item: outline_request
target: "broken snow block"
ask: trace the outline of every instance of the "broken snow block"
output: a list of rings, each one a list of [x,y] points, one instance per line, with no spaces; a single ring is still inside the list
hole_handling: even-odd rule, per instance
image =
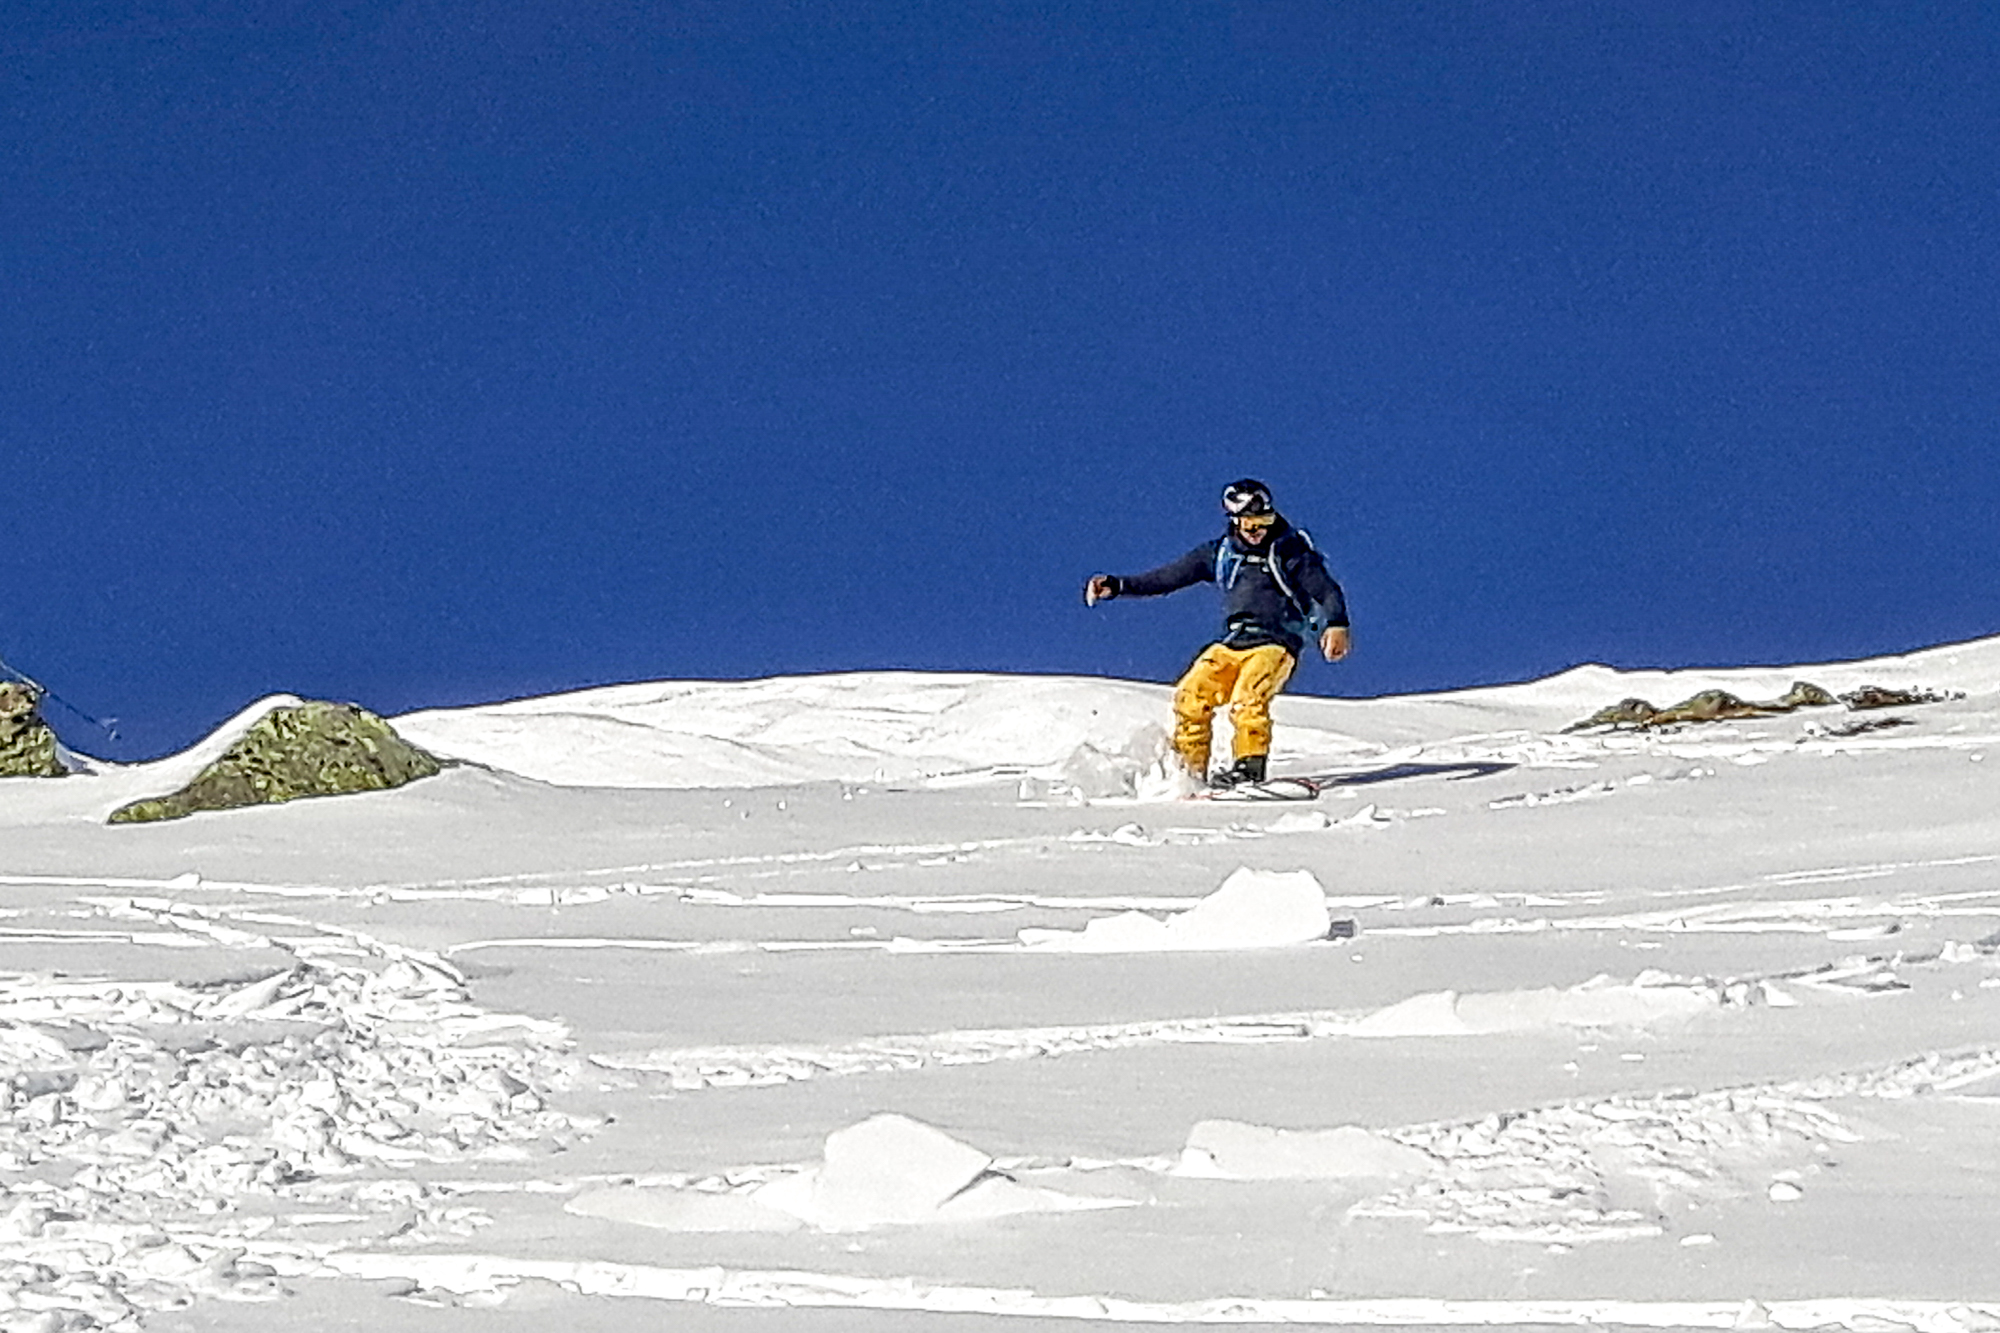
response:
[[[438,759],[403,740],[385,720],[352,704],[311,701],[274,709],[255,724],[219,758],[179,792],[122,806],[108,817],[111,823],[147,822],[177,818],[202,810],[219,810],[319,796],[388,789],[440,772]]]
[[[0,777],[61,777],[68,771],[62,762],[54,734],[40,716],[38,708],[41,692],[33,686],[22,682],[0,681]]]
[[[928,1125],[898,1114],[880,1114],[828,1136],[823,1163],[813,1183],[812,1223],[824,1230],[853,1230],[882,1225],[909,1224],[934,1220],[940,1206],[978,1180],[991,1164],[990,1156]]]
[[[1326,939],[1332,924],[1323,887],[1309,871],[1275,872],[1241,868],[1233,872],[1215,892],[1166,922],[1166,932],[1177,948],[1227,949],[1283,946]]]
[[[1430,1174],[1437,1164],[1430,1155],[1357,1126],[1347,1126],[1318,1130],[1290,1130],[1224,1120],[1205,1120],[1193,1126],[1175,1174],[1245,1180],[1326,1179],[1413,1180]]]

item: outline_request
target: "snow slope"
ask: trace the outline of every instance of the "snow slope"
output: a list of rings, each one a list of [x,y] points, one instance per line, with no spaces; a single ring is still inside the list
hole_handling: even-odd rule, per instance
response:
[[[510,1318],[609,1330],[698,1317],[702,1328],[1042,1328],[1081,1322],[1978,1329],[2000,1319],[2000,645],[1992,639],[1867,663],[1648,674],[1588,667],[1528,684],[1383,700],[1282,699],[1277,766],[1334,779],[1318,806],[1277,809],[1155,799],[1167,690],[1110,680],[884,674],[629,686],[395,719],[412,740],[469,763],[397,791],[111,829],[108,809],[180,785],[275,701],[263,701],[182,756],[0,791],[0,1328],[487,1327]],[[1567,724],[1631,694],[1665,705],[1709,687],[1771,699],[1795,681],[1934,689],[1957,698],[1864,714],[1836,708],[1643,732],[1564,733]]]
[[[674,682],[618,686],[462,709],[421,711],[394,719],[408,738],[438,753],[562,785],[676,788],[781,785],[818,781],[891,782],[1030,776],[1125,788],[1163,754],[1169,687],[1095,679],[918,673],[860,673],[729,682]],[[1344,700],[1291,696],[1278,703],[1278,762],[1314,768],[1357,762],[1443,730],[1552,732],[1628,695],[1647,696],[1662,706],[1706,688],[1723,688],[1750,699],[1776,698],[1800,677],[1840,692],[1868,683],[1902,687],[1949,680],[1952,688],[1983,696],[2000,690],[2000,641],[1983,641],[1868,662],[1798,667],[1629,672],[1589,665],[1532,683],[1406,699]]]

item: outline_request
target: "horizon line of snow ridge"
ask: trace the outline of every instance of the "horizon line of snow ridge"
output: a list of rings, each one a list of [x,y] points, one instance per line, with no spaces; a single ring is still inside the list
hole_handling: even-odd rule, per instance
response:
[[[615,684],[483,704],[415,710],[388,719],[406,739],[436,754],[555,785],[672,788],[764,786],[817,782],[898,783],[1033,776],[1108,796],[1161,758],[1170,685],[1090,676],[869,670],[766,677],[744,680],[672,680]],[[1752,697],[1779,693],[1803,675],[1836,690],[1866,684],[1942,687],[1977,694],[2000,691],[2000,636],[1880,658],[1817,665],[1625,670],[1589,663],[1531,681],[1362,699],[1295,694],[1280,698],[1279,761],[1351,762],[1392,748],[1427,730],[1440,742],[1464,731],[1464,709],[1476,709],[1487,731],[1556,729],[1623,694],[1721,687]],[[92,776],[201,767],[272,709],[300,702],[291,694],[274,694],[251,703],[185,751],[137,764],[119,764],[71,751]]]
[[[469,708],[417,711],[393,719],[413,741],[433,750],[559,785],[702,787],[822,781],[903,783],[1032,775],[1092,796],[1130,794],[1163,758],[1170,685],[1096,677],[888,671],[769,677],[747,681],[630,683]],[[1280,698],[1279,762],[1333,765],[1368,760],[1427,734],[1440,742],[1465,731],[1463,710],[1475,707],[1486,730],[1553,731],[1629,692],[1724,687],[1749,695],[1780,694],[1800,674],[1814,674],[1830,686],[1938,684],[1974,693],[2000,689],[2000,638],[1848,664],[1631,672],[1586,665],[1531,682],[1368,699],[1293,695]]]

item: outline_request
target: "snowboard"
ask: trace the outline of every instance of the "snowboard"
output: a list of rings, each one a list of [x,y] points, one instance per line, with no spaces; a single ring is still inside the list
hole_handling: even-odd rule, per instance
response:
[[[1193,799],[1232,802],[1276,802],[1311,801],[1319,796],[1322,789],[1319,783],[1311,779],[1296,777],[1278,777],[1255,783],[1241,783],[1233,786],[1196,793]]]

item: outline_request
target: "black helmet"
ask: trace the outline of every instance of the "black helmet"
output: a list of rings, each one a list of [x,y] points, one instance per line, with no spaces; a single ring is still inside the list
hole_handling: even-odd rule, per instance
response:
[[[1265,514],[1274,512],[1270,490],[1259,480],[1244,478],[1231,483],[1222,491],[1222,506],[1231,518]]]

